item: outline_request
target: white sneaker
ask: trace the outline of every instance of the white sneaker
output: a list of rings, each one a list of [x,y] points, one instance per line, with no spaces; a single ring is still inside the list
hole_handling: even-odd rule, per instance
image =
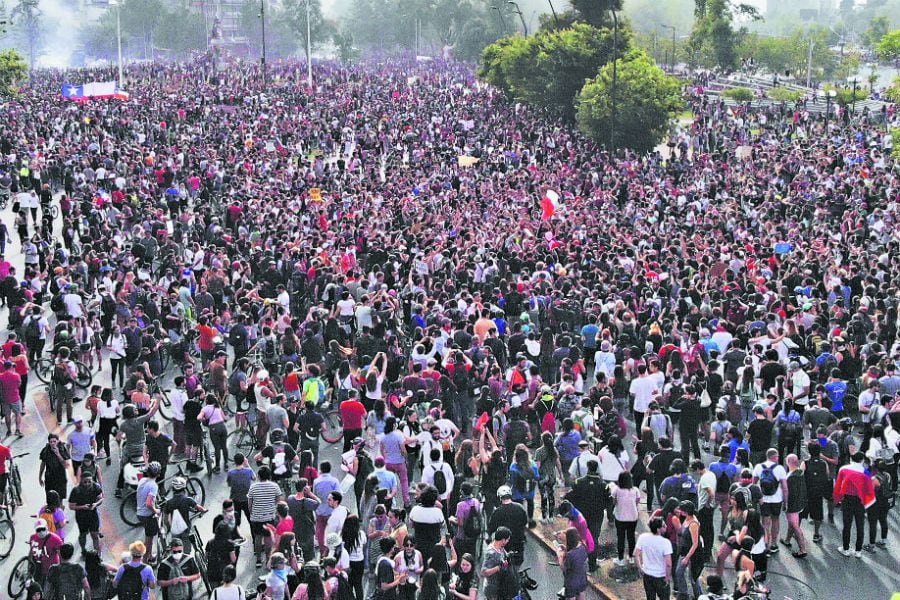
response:
[[[839,552],[843,555],[848,557],[852,555],[853,554],[849,549],[839,548]]]
[[[629,565],[633,565],[635,564],[635,560],[633,557],[629,557],[627,560],[627,564]]]
[[[625,561],[620,559],[615,559],[614,562],[615,566],[616,566],[620,567],[625,565]]]
[[[862,552],[860,551],[856,551],[853,553],[856,558],[862,558]]]

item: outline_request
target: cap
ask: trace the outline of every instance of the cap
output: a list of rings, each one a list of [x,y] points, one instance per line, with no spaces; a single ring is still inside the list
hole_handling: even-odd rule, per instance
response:
[[[37,519],[34,524],[34,528],[36,532],[37,531],[44,529],[48,529],[48,527],[47,522],[43,519]]]
[[[75,415],[77,416],[74,416],[73,421],[74,424],[83,423],[83,417],[79,415]]]
[[[358,437],[353,438],[352,442],[351,442],[353,446],[357,446],[363,444],[365,440],[361,437],[357,436]]]
[[[578,446],[581,447],[587,447],[589,446],[589,442],[586,440],[581,440],[578,442]]]
[[[338,533],[332,532],[326,535],[325,542],[327,547],[332,548],[336,546],[341,543],[341,537]]]
[[[498,488],[497,493],[498,498],[502,499],[505,498],[512,498],[512,491],[510,486],[504,485]]]
[[[183,542],[179,537],[175,536],[174,535],[169,543],[169,548],[182,547],[183,547],[184,543]]]
[[[800,366],[799,362],[795,361],[791,361],[789,366],[790,370],[797,370],[801,367]]]

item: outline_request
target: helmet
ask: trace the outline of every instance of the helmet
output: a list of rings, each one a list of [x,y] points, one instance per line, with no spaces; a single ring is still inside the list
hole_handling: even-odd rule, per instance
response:
[[[185,478],[181,477],[176,477],[172,479],[171,485],[173,490],[183,490],[186,488],[187,482]]]
[[[357,436],[351,442],[352,446],[358,446],[363,444],[365,440],[361,437]]]
[[[273,429],[269,435],[271,442],[280,442],[284,440],[284,431],[281,429]]]
[[[147,466],[144,471],[144,476],[155,477],[159,476],[162,471],[162,468],[160,463],[156,461],[152,461]]]
[[[122,410],[122,414],[125,419],[129,419],[137,417],[137,409],[135,405],[131,404],[126,404]]]
[[[497,493],[498,498],[502,499],[505,497],[512,497],[512,492],[511,487],[507,485],[503,485],[498,488]]]

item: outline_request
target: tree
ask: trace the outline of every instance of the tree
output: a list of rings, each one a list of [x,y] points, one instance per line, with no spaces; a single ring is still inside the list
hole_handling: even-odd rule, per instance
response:
[[[291,55],[297,47],[297,38],[281,6],[277,3],[267,1],[265,10],[266,24],[266,47],[267,57],[286,57]],[[261,0],[245,0],[239,15],[239,28],[242,34],[248,39],[253,55],[261,58],[262,52],[262,26],[260,14]]]
[[[884,35],[878,43],[876,47],[876,51],[878,55],[882,60],[889,61],[900,59],[900,28]]]
[[[28,66],[18,51],[11,49],[0,51],[0,95],[7,96],[15,93],[19,83],[27,76]]]
[[[354,40],[352,34],[348,29],[344,29],[333,34],[332,40],[337,50],[338,57],[343,65],[348,65],[359,58],[359,50],[353,46]]]
[[[30,69],[35,68],[35,63],[44,43],[44,30],[43,13],[38,6],[39,0],[17,0],[10,13],[11,20],[17,25],[21,47],[26,47],[28,54],[28,64]]]
[[[829,79],[833,78],[838,68],[838,58],[830,48],[830,32],[823,28],[813,28],[808,31],[795,30],[787,37],[772,37],[751,33],[744,36],[737,50],[740,57],[753,57],[754,61],[771,73],[780,73],[791,72],[799,79],[804,80],[809,63],[810,41],[812,41],[812,74],[814,78]]]
[[[159,50],[167,50],[175,56],[183,57],[193,50],[205,50],[207,45],[206,21],[201,13],[191,9],[186,3],[175,6],[164,15],[164,24],[159,27],[155,35],[154,44]]]
[[[700,57],[703,63],[727,69],[736,68],[738,63],[737,47],[742,37],[746,32],[746,28],[734,29],[735,16],[753,20],[760,19],[757,9],[747,4],[736,4],[729,0],[695,0],[695,21],[690,43],[692,53]]]
[[[115,9],[105,11],[96,21],[83,24],[78,31],[78,40],[86,55],[96,58],[111,60],[117,57],[117,34]],[[130,41],[129,35],[123,31],[122,38],[123,53],[127,53]]]
[[[725,90],[722,94],[724,97],[740,103],[750,102],[754,99],[754,95],[753,91],[745,87],[736,87]]]
[[[865,43],[868,48],[875,48],[879,41],[890,32],[890,20],[884,15],[872,18],[867,29],[862,36]]]
[[[612,63],[605,65],[596,77],[585,84],[576,100],[578,126],[585,134],[602,143],[608,143],[615,111],[614,136],[613,144],[616,148],[626,147],[642,153],[653,150],[663,138],[671,121],[683,106],[681,84],[678,79],[666,75],[643,50],[633,49],[616,62],[617,80],[614,108],[612,101]]]
[[[322,12],[321,0],[283,0],[284,14],[291,29],[297,37],[298,44],[306,59],[311,60],[306,51],[308,47],[314,49],[322,47],[331,39],[333,31],[330,25],[325,19]],[[310,35],[309,47],[307,35],[308,30]],[[307,23],[307,15],[309,15],[309,23]]]
[[[556,114],[572,120],[575,115],[573,101],[586,80],[596,75],[598,69],[613,58],[613,31],[607,28],[598,29],[583,23],[577,23],[569,29],[558,31],[541,31],[527,38],[517,36],[499,41],[486,49],[482,59],[482,77],[506,92],[515,99],[552,110]],[[624,56],[631,43],[631,31],[620,26],[617,45],[619,58]]]
[[[610,14],[611,11],[618,11],[622,10],[623,0],[571,0],[571,5],[580,16],[583,21],[593,26],[598,28],[612,25],[612,20]]]

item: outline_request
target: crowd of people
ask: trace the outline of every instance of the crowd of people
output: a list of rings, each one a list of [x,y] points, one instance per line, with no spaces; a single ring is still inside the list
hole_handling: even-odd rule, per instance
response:
[[[39,577],[28,598],[145,598],[155,589],[167,600],[193,599],[203,572],[217,600],[288,599],[511,600],[518,592],[528,530],[551,528],[567,598],[585,599],[589,572],[598,572],[604,516],[617,537],[615,569],[639,568],[648,599],[718,597],[726,586],[738,599],[758,590],[781,547],[799,560],[819,550],[840,506],[842,554],[850,557],[885,546],[897,482],[900,344],[897,333],[898,177],[890,134],[859,114],[833,119],[782,106],[750,111],[686,89],[694,120],[672,131],[667,150],[640,156],[624,150],[611,154],[551,117],[512,103],[475,79],[470,64],[385,60],[350,66],[317,64],[314,90],[303,89],[303,64],[272,64],[268,84],[253,65],[214,71],[209,63],[137,65],[126,70],[130,99],[71,103],[57,98],[62,82],[114,78],[109,70],[39,73],[6,107],[0,129],[1,183],[12,201],[14,223],[0,225],[0,296],[9,313],[0,384],[7,435],[21,435],[28,379],[45,352],[54,358],[51,390],[62,435],[52,434],[40,456],[40,481],[46,492],[31,542]],[[101,483],[112,476],[120,501],[134,501],[144,534],[115,565],[102,562],[101,521],[119,518]],[[229,488],[222,506],[201,506],[171,465],[180,461]],[[216,514],[202,569],[192,553],[191,519],[210,510]],[[78,362],[112,380],[80,397]],[[129,464],[144,464],[136,495],[123,494]],[[236,449],[228,434],[238,426],[251,430],[251,448]],[[8,448],[0,445],[0,482],[5,489]],[[548,212],[540,199],[557,192],[560,206]],[[341,438],[337,450],[321,440],[323,432]],[[338,408],[341,431],[325,415]],[[3,257],[21,253],[22,267]]]

